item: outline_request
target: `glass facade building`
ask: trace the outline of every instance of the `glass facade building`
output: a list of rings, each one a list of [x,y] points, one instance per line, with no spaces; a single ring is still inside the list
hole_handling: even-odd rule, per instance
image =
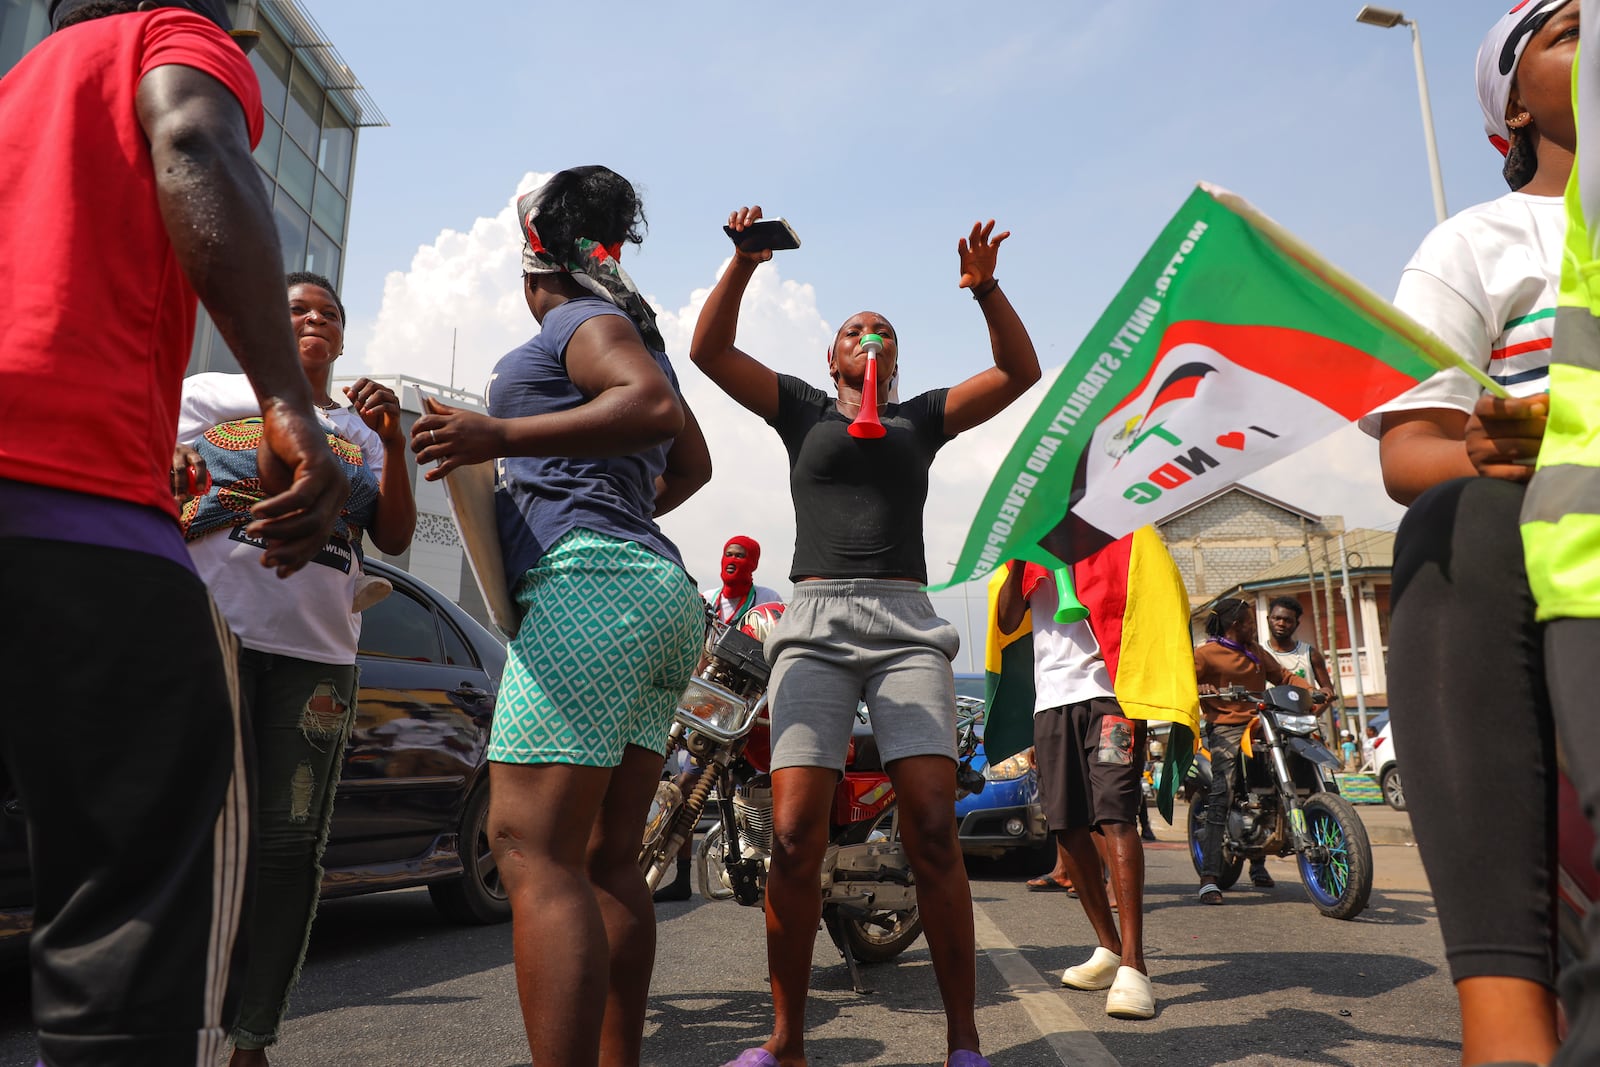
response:
[[[306,270],[322,274],[341,285],[359,129],[388,123],[313,19],[296,0],[229,0],[227,6],[235,27],[259,31],[260,40],[250,57],[260,80],[265,116],[263,136],[254,153],[272,204],[287,271]],[[47,34],[48,0],[0,0],[0,76]],[[201,310],[188,372],[238,370],[237,364],[217,330]]]

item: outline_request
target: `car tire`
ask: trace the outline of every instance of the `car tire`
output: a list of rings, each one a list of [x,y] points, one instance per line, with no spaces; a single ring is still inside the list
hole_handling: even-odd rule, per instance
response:
[[[507,922],[511,917],[511,906],[490,849],[487,831],[489,793],[487,783],[483,781],[472,791],[464,807],[459,839],[463,872],[461,877],[428,885],[433,904],[446,919],[466,925],[486,925]]]
[[[1384,770],[1380,779],[1380,787],[1386,803],[1396,811],[1407,811],[1401,775],[1397,764],[1392,764]]]

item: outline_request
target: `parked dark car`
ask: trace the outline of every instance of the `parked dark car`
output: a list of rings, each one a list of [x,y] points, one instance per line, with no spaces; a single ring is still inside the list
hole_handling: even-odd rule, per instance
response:
[[[510,908],[489,850],[486,831],[488,792],[486,753],[496,691],[506,655],[504,643],[449,600],[417,578],[370,559],[365,569],[394,583],[394,593],[364,613],[358,663],[360,670],[357,719],[347,748],[324,860],[323,897],[332,898],[426,884],[437,908],[452,920],[468,923],[498,923],[510,918]],[[27,935],[31,925],[31,898],[23,814],[4,769],[0,767],[0,941]]]

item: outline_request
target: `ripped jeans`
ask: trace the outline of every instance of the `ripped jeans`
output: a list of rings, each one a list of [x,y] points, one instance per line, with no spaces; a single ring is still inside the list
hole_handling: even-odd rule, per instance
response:
[[[245,922],[247,970],[239,1018],[232,1035],[238,1048],[262,1049],[274,1044],[308,945],[322,877],[320,861],[326,841],[345,745],[354,720],[357,667],[317,663],[243,648],[240,660],[240,687],[254,741],[256,767],[254,837],[256,879],[255,909]]]

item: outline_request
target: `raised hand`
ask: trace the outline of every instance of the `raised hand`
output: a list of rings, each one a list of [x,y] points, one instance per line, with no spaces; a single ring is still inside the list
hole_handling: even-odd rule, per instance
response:
[[[750,225],[763,217],[761,206],[742,207],[731,213],[727,225],[735,231],[742,231]],[[766,262],[772,258],[773,254],[771,249],[748,252],[739,250],[736,244],[735,249],[735,259],[742,259],[754,264]]]
[[[504,455],[505,443],[500,421],[489,416],[448,406],[429,396],[423,396],[424,415],[414,423],[411,433],[411,446],[418,464],[438,463],[424,475],[427,481],[436,481],[458,467],[489,461]]]
[[[958,242],[958,252],[961,271],[959,285],[963,288],[972,288],[982,284],[993,278],[1000,244],[1011,235],[1008,230],[990,238],[996,223],[992,218],[986,224],[975,222],[969,235]]]
[[[401,447],[405,441],[398,399],[392,390],[363,376],[352,385],[344,387],[343,391],[349,399],[365,425],[376,433],[386,448]]]
[[[1466,424],[1464,440],[1468,456],[1480,475],[1525,483],[1532,477],[1534,466],[1545,431],[1549,402],[1548,394],[1517,398],[1501,398],[1486,394],[1479,399]]]
[[[258,467],[264,492],[275,494],[251,507],[252,520],[245,532],[267,542],[262,565],[275,568],[280,579],[298,570],[323,548],[340,510],[350,495],[349,483],[330,452],[325,433],[310,412],[295,409],[283,403],[269,403],[263,410],[263,438],[258,450]]]

